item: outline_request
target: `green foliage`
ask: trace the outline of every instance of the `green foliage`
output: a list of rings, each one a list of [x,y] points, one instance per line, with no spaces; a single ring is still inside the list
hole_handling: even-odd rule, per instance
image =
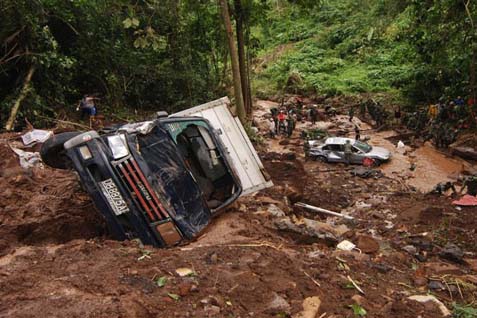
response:
[[[468,305],[469,306],[454,303],[453,306],[453,317],[456,318],[477,318],[477,307]]]
[[[321,2],[319,7],[306,11],[301,6],[291,3],[270,10],[261,31],[257,33],[265,48],[260,53],[260,57],[267,62],[256,76],[257,80],[265,85],[284,91],[315,92],[321,94],[355,94],[365,92],[380,92],[403,95],[416,101],[436,100],[442,94],[467,96],[470,79],[472,45],[476,45],[477,35],[471,25],[476,23],[477,4],[469,2],[469,12],[465,8],[464,3],[449,0],[441,1],[343,0]],[[299,74],[303,82],[288,81],[294,74]],[[291,45],[290,49],[277,54],[284,45]]]
[[[367,315],[367,311],[361,306],[357,304],[353,304],[353,305],[348,306],[352,309],[354,316],[359,317],[365,317]]]
[[[160,287],[164,287],[166,285],[167,281],[167,277],[166,276],[163,276],[159,277],[156,281],[157,286]]]
[[[0,42],[3,46],[0,52],[0,123],[4,122],[12,101],[17,96],[24,77],[30,67],[35,64],[36,70],[32,83],[34,90],[21,108],[28,112],[33,109],[43,115],[52,115],[50,110],[74,110],[78,101],[84,93],[96,94],[102,98],[100,111],[120,109],[128,106],[141,110],[154,110],[163,109],[170,112],[226,94],[224,83],[228,75],[224,69],[227,54],[221,22],[214,0],[200,1],[150,0],[133,3],[126,0],[77,0],[73,1],[53,0],[5,0],[0,2]],[[30,113],[30,122],[35,117]]]

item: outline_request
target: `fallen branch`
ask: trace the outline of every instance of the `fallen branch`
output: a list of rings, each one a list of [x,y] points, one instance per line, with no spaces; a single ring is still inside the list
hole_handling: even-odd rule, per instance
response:
[[[70,125],[73,126],[88,130],[92,130],[91,129],[89,126],[73,122],[69,121],[56,119],[40,115],[37,115],[37,117],[45,119],[53,122]]]
[[[339,217],[350,220],[354,220],[355,218],[350,216],[335,212],[321,208],[309,205],[304,203],[299,202],[294,204],[296,205],[295,206],[306,208],[306,209],[314,211],[319,212],[330,215]]]
[[[269,243],[261,243],[257,244],[230,244],[220,245],[218,246],[235,247],[268,247],[272,248],[276,250],[280,250],[281,246],[280,244],[278,247],[277,247]]]
[[[365,293],[357,284],[348,274],[347,278],[358,291],[364,295]]]
[[[15,120],[21,104],[22,102],[28,94],[30,90],[30,86],[31,80],[35,71],[35,67],[31,66],[25,78],[24,83],[19,95],[12,108],[11,111],[9,118],[6,123],[5,128],[7,131],[11,131],[13,129],[14,123]]]
[[[319,287],[321,287],[320,283],[317,281],[310,275],[304,271],[303,272],[307,277],[311,279],[313,283]]]

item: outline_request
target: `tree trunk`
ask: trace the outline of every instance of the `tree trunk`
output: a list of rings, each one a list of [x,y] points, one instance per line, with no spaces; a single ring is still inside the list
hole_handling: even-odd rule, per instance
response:
[[[5,126],[5,130],[9,131],[13,130],[14,126],[14,122],[15,120],[21,104],[22,102],[28,94],[30,90],[30,85],[32,77],[35,71],[35,67],[31,66],[24,81],[23,86],[18,97],[13,106],[8,120]]]
[[[245,56],[244,30],[243,26],[244,22],[244,18],[241,0],[234,0],[235,7],[236,27],[237,38],[238,54],[239,62],[240,74],[242,89],[242,94],[244,102],[244,106],[246,114],[250,116],[252,112],[252,106],[250,98],[250,87],[248,79],[248,73],[247,62]]]
[[[226,33],[229,49],[230,52],[232,69],[234,85],[234,92],[237,111],[237,115],[242,123],[245,123],[245,112],[242,91],[242,87],[241,83],[240,74],[239,64],[237,51],[235,46],[234,37],[232,29],[229,11],[228,4],[227,0],[218,0],[220,7]]]

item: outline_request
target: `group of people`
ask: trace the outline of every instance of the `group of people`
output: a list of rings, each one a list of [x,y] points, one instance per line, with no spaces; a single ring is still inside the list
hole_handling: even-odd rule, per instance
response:
[[[421,114],[420,117],[427,115],[427,125],[429,128],[427,139],[432,139],[437,148],[445,148],[455,141],[460,131],[469,127],[474,124],[474,118],[472,106],[473,106],[473,101],[469,100],[467,104],[462,97],[459,96],[452,100],[441,97],[438,104],[432,104],[428,106],[427,114]],[[424,118],[420,120],[424,122]]]
[[[432,140],[437,148],[446,148],[456,140],[461,130],[469,128],[475,124],[475,116],[473,107],[475,107],[473,100],[469,99],[466,103],[462,97],[458,96],[457,98],[453,99],[441,97],[438,103],[429,105],[427,108],[418,110],[407,114],[403,116],[402,123],[410,129],[414,130],[418,135],[423,136],[425,140]]]
[[[459,195],[463,193],[466,188],[467,190],[467,194],[474,196],[477,196],[477,176],[475,175],[472,175],[465,177],[462,182],[462,186],[459,192],[456,191],[455,185],[454,183],[449,181],[437,184],[435,188],[431,191],[431,193],[438,194],[440,195],[447,192],[447,191],[452,190],[452,194],[456,195],[459,194]]]
[[[376,123],[376,127],[380,127],[384,125],[389,118],[391,114],[382,106],[380,102],[373,99],[369,99],[365,101],[364,100],[359,103],[360,116],[363,118],[368,114],[369,114],[372,120]],[[395,116],[401,117],[401,111],[398,107],[395,112]],[[350,118],[352,117],[350,114]],[[354,116],[354,109],[353,114]]]
[[[292,137],[291,136],[296,126],[297,116],[296,112],[292,109],[288,110],[281,108],[283,109],[272,108],[271,111],[272,116],[269,123],[270,127],[269,126],[270,137],[274,138],[277,135],[283,134],[288,137]]]

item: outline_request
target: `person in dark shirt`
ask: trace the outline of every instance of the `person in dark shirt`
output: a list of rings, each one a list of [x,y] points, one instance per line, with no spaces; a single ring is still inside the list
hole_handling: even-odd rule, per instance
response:
[[[464,190],[464,188],[467,188],[467,194],[474,196],[476,196],[477,194],[477,176],[470,176],[465,179],[463,186],[460,191],[461,194]]]
[[[358,126],[359,125],[355,125],[354,130],[355,134],[355,138],[358,142],[360,139],[360,130]]]

